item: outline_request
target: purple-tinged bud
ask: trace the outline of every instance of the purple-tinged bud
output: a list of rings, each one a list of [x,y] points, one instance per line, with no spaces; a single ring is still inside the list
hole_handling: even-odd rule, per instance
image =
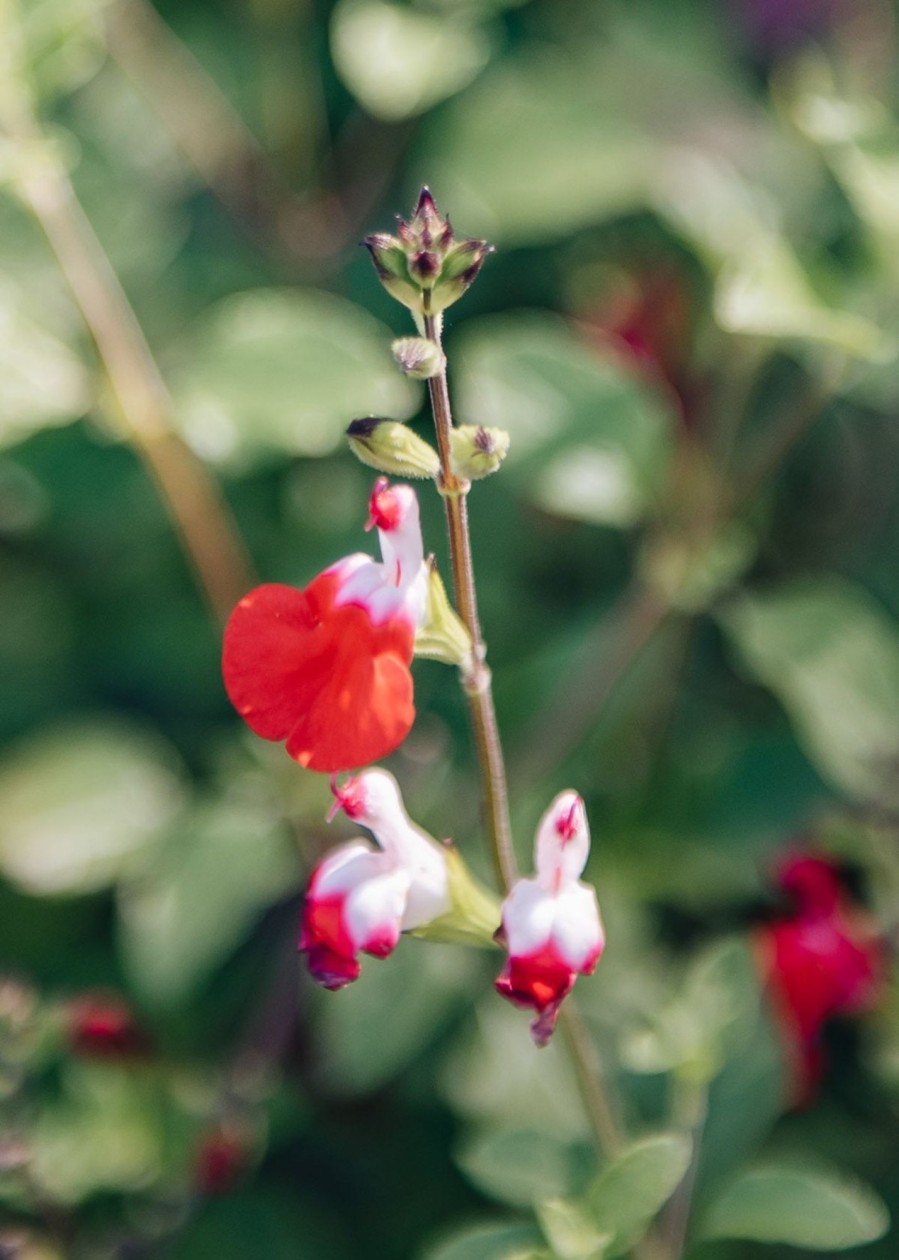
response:
[[[481,479],[496,471],[508,453],[510,442],[509,434],[501,429],[470,425],[462,425],[453,429],[450,435],[452,464],[454,472],[464,480],[469,481]]]
[[[397,339],[392,344],[392,353],[397,364],[404,373],[414,379],[425,380],[436,376],[445,366],[445,357],[434,341],[423,337],[406,337]]]
[[[485,241],[470,239],[456,242],[449,218],[442,218],[427,187],[423,186],[411,220],[398,220],[397,236],[377,232],[365,238],[364,243],[370,251],[379,277],[388,292],[417,315],[437,315],[460,297],[475,279],[485,258],[492,248]]]
[[[350,448],[360,461],[376,470],[396,476],[422,478],[436,476],[440,469],[439,453],[404,424],[386,418],[366,417],[352,421],[346,432]]]

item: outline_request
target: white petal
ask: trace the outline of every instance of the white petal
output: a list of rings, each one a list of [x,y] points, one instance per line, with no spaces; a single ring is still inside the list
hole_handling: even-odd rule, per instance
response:
[[[559,953],[572,968],[579,971],[587,964],[593,961],[604,945],[604,935],[595,891],[590,885],[578,882],[562,891],[556,898],[556,911],[553,937]]]
[[[545,891],[536,879],[520,879],[513,887],[503,905],[502,920],[510,956],[520,956],[530,954],[544,945],[552,933],[555,922],[555,897]]]
[[[577,880],[586,865],[590,844],[590,834],[583,802],[579,795],[571,790],[566,790],[555,798],[541,820],[537,830],[535,845],[535,863],[538,877],[546,889],[554,889]]]
[[[380,874],[357,885],[350,893],[344,906],[344,922],[357,950],[362,949],[373,939],[381,937],[388,931],[399,931],[404,910],[409,886],[409,874],[400,868],[387,867]],[[386,855],[377,855],[382,862],[388,862]]]
[[[383,869],[383,855],[375,850],[365,840],[359,839],[348,842],[331,851],[315,869],[310,880],[309,896],[320,897],[348,892],[357,885],[379,874]]]

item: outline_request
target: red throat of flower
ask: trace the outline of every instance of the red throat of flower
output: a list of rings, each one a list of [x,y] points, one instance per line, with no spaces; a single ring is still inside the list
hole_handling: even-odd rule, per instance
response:
[[[576,834],[578,829],[577,822],[577,812],[581,802],[581,797],[575,797],[569,809],[560,815],[555,822],[556,831],[563,843],[570,841]]]
[[[367,531],[375,527],[383,531],[388,532],[397,529],[402,522],[403,511],[399,496],[390,486],[387,477],[381,477],[376,480],[370,499],[369,508],[369,517],[366,527]]]
[[[332,775],[330,781],[331,790],[335,799],[327,814],[327,821],[331,822],[340,810],[344,811],[348,818],[355,820],[362,816],[365,809],[365,792],[364,787],[359,778],[350,778],[341,787],[338,783],[336,775]]]

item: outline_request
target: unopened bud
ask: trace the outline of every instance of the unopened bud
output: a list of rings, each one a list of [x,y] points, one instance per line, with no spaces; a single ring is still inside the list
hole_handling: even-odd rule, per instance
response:
[[[415,647],[416,655],[438,660],[448,664],[464,667],[472,660],[472,641],[468,630],[451,605],[445,588],[432,558],[429,565],[427,616],[423,626],[416,632]]]
[[[438,375],[445,365],[445,356],[435,342],[423,337],[406,337],[395,340],[392,344],[392,350],[395,361],[403,372],[414,379],[425,380]]]
[[[435,477],[441,468],[437,451],[404,424],[386,418],[366,417],[352,421],[346,431],[349,446],[360,461],[376,470],[396,476],[422,478]]]
[[[457,476],[468,481],[484,478],[497,470],[508,452],[510,441],[509,434],[502,429],[471,425],[463,425],[453,429],[450,436],[452,465]]]
[[[501,922],[501,907],[498,897],[478,882],[471,873],[458,850],[447,841],[444,850],[451,907],[448,912],[411,931],[411,935],[442,943],[460,943],[488,948],[495,945],[495,934]]]
[[[411,220],[399,222],[396,236],[384,233],[375,233],[365,238],[363,243],[369,250],[380,280],[389,293],[419,317],[423,315],[436,316],[461,296],[474,280],[492,247],[482,240],[470,239],[456,241],[448,218],[441,217],[427,188],[423,188]]]

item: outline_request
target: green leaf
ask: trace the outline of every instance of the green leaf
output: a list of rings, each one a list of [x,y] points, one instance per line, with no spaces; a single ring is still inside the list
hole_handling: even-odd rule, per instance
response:
[[[135,988],[147,1001],[164,1004],[185,1000],[242,941],[259,914],[276,900],[301,886],[297,857],[277,820],[259,809],[225,800],[187,813],[138,876],[119,889],[119,932],[125,963]]]
[[[381,414],[404,420],[416,411],[421,389],[398,373],[391,358],[389,331],[358,307],[344,299],[320,291],[263,289],[236,295],[213,307],[185,338],[170,369],[177,419],[188,441],[203,457],[229,464],[243,464],[275,452],[291,455],[324,455],[341,444],[348,421],[358,415]]]
[[[604,1254],[614,1256],[626,1251],[641,1235],[649,1223],[674,1192],[689,1165],[691,1150],[690,1142],[684,1137],[673,1134],[662,1134],[641,1140],[631,1146],[604,1169],[588,1192],[586,1202],[601,1231],[610,1235],[612,1240]]]
[[[180,769],[169,748],[142,729],[122,723],[96,722],[61,727],[21,743],[0,766],[0,869],[14,883],[34,894],[81,894],[104,888],[134,868],[144,850],[157,840],[183,802]]]
[[[899,754],[899,631],[880,606],[861,588],[836,577],[808,580],[764,595],[745,595],[728,604],[719,618],[751,672],[777,695],[790,717],[801,745],[821,774],[852,796],[893,806],[899,803],[899,782],[895,773]]]
[[[871,1188],[840,1173],[766,1163],[740,1175],[712,1205],[700,1224],[700,1238],[744,1238],[828,1251],[841,1250],[870,1242],[882,1236],[889,1227],[889,1214],[883,1202]]]
[[[316,992],[323,1071],[331,1090],[349,1095],[365,1093],[387,1082],[417,1058],[469,995],[479,973],[479,959],[472,951],[405,938],[387,961],[365,958],[360,982],[349,986],[336,999],[331,994]]]
[[[612,1240],[610,1236],[599,1231],[591,1217],[579,1204],[558,1199],[551,1199],[538,1204],[536,1209],[538,1218],[555,1257],[559,1260],[602,1260],[606,1248]]]
[[[24,292],[17,283],[7,277],[0,276],[0,428],[0,448],[19,441],[36,429],[66,423],[84,414],[91,405],[91,393],[87,373],[75,354],[59,339],[29,315]]]
[[[426,12],[379,0],[341,0],[334,11],[331,27],[331,45],[336,67],[348,88],[373,116],[391,122],[419,114],[468,85],[487,64],[490,48],[485,32],[456,15]]]
[[[523,1129],[489,1130],[469,1140],[457,1154],[456,1161],[470,1180],[490,1196],[515,1206],[529,1206],[539,1201],[571,1193],[578,1174],[579,1152],[570,1144],[548,1133]]]
[[[499,1223],[472,1227],[457,1233],[425,1251],[423,1260],[525,1260],[547,1254],[541,1250],[540,1234],[533,1225],[522,1223]]]
[[[481,424],[504,428],[512,438],[507,468],[520,471],[523,484],[545,509],[568,517],[619,526],[631,524],[642,515],[660,487],[670,453],[673,424],[661,398],[612,360],[607,360],[580,341],[563,320],[536,312],[510,317],[486,317],[469,326],[455,344],[459,369],[456,380],[460,414]]]

